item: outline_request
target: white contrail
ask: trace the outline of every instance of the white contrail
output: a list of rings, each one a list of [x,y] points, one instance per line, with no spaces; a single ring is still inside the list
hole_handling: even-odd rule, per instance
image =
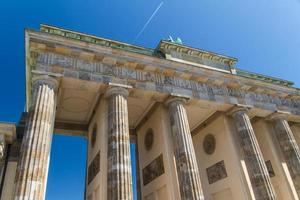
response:
[[[151,21],[162,6],[164,2],[162,1],[155,10],[145,24],[141,30],[137,35],[134,40],[133,43],[135,43],[135,42],[140,36],[146,28]]]

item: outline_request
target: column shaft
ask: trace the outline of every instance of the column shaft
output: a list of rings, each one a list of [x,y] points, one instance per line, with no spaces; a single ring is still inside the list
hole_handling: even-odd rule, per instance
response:
[[[299,198],[300,196],[300,153],[299,148],[296,142],[293,134],[287,121],[283,118],[277,118],[279,119],[275,119],[273,123],[276,136],[276,137],[278,141],[285,160],[289,170],[291,176],[294,183],[295,188],[297,191]]]
[[[5,170],[7,162],[7,145],[6,143],[4,134],[1,134],[0,132],[0,197],[1,197],[3,185],[5,174]]]
[[[18,164],[15,182],[16,182],[14,200],[44,200],[45,198],[46,183],[49,163],[50,149],[53,131],[53,126],[55,117],[56,97],[56,92],[57,84],[56,80],[48,77],[42,76],[34,80],[33,85],[33,90],[32,103],[29,111],[29,115],[20,152],[21,155]]]
[[[108,102],[108,165],[108,186],[107,184],[108,192],[108,200],[133,200],[132,187],[131,169],[130,150],[130,140],[128,119],[128,115],[127,100],[128,92],[126,89],[118,87],[114,87],[107,90]]]
[[[173,142],[174,146],[176,165],[178,177],[181,199],[184,200],[200,200],[204,199],[202,190],[201,185],[199,171],[197,164],[195,153],[188,121],[186,111],[183,104],[185,99],[174,98],[168,102]]]
[[[243,108],[239,109],[239,108],[232,113],[237,131],[239,139],[242,149],[244,158],[250,178],[255,197],[258,200],[272,200],[277,199],[273,188],[271,182],[267,169],[266,165],[264,160],[260,149],[253,129],[249,118],[246,112],[246,109]]]

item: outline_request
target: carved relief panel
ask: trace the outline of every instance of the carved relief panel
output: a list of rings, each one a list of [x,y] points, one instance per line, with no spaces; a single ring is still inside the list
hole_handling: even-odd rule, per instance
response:
[[[99,151],[91,163],[88,168],[88,184],[90,184],[93,180],[100,170],[100,151]]]
[[[224,161],[223,160],[206,169],[207,173],[208,180],[209,184],[212,184],[218,181],[227,177],[227,172],[226,170]]]
[[[164,174],[165,171],[163,161],[163,156],[162,154],[159,156],[153,161],[144,168],[142,172],[143,176],[143,185],[146,185],[151,182],[155,179],[163,174]]]

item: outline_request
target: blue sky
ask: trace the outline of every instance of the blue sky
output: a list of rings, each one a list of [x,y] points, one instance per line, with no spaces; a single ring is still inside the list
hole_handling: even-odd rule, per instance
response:
[[[300,88],[300,0],[253,0],[249,1],[227,0],[218,1],[214,0],[165,0],[162,6],[136,42],[139,45],[154,48],[162,38],[166,38],[170,35],[181,38],[185,44],[196,47],[235,57],[239,59],[237,67],[251,71],[285,79],[295,82],[296,86]],[[18,121],[20,114],[24,109],[24,77],[24,28],[31,28],[38,29],[40,23],[44,23],[125,42],[132,43],[144,25],[147,20],[162,1],[156,0],[149,1],[137,0],[128,1],[122,0],[87,0],[83,1],[75,0],[54,0],[48,1],[28,0],[24,1],[9,0],[0,2],[0,36],[1,40],[0,61],[0,90],[1,94],[0,103],[0,121]],[[49,200],[82,199],[86,146],[86,141],[80,138],[68,138],[61,136],[55,136],[53,141],[47,198]]]

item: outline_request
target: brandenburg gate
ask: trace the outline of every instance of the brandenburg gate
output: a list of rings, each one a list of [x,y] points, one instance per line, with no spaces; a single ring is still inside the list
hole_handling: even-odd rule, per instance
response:
[[[137,179],[138,199],[147,200],[299,200],[300,192],[300,90],[294,87],[292,82],[242,70],[235,67],[238,59],[184,45],[178,40],[161,40],[156,48],[150,49],[42,24],[40,30],[25,29],[26,69],[26,110],[17,124],[0,122],[0,192],[2,200],[44,200],[47,182],[50,152],[53,133],[85,137],[88,142],[88,148],[85,191],[85,200],[133,200],[133,178]],[[132,143],[136,145],[136,163],[137,173],[133,176],[130,149]]]

